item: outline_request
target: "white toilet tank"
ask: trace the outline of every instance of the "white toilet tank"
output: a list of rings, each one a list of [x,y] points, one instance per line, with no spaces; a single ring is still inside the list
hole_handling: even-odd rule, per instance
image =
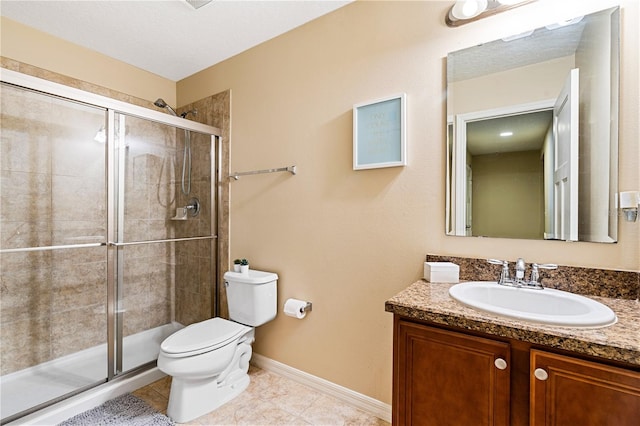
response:
[[[274,273],[255,270],[249,270],[248,273],[233,272],[229,271],[224,274],[224,279],[227,295],[229,314],[230,319],[237,322],[254,327],[261,325],[274,319],[277,312],[277,283],[278,275]]]

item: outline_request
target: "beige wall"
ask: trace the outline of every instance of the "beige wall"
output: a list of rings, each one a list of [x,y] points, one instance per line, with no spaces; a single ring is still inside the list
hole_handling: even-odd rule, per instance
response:
[[[425,253],[514,259],[520,255],[529,261],[640,271],[640,225],[620,222],[619,244],[574,243],[452,237],[444,235],[445,117],[445,63],[446,53],[548,23],[553,17],[563,18],[613,5],[615,0],[542,1],[456,29],[447,28],[442,21],[451,2],[357,2],[177,83],[178,105],[184,105],[230,88],[232,92],[231,165],[233,172],[297,164],[299,175],[279,174],[245,177],[231,184],[231,257],[249,257],[254,267],[278,272],[280,307],[288,296],[312,300],[314,309],[303,322],[279,315],[275,321],[258,329],[256,352],[388,403],[391,399],[392,316],[384,312],[384,301],[420,277]],[[400,92],[408,94],[408,167],[352,171],[352,104]],[[620,141],[620,190],[631,190],[639,187],[639,133],[638,46],[639,8],[636,0],[622,0],[622,71]],[[65,58],[35,54],[27,59],[17,50],[10,51],[17,59],[71,74],[100,85],[105,71],[92,70],[78,60],[62,71]],[[119,90],[136,93],[142,98],[164,97],[170,103],[169,95],[155,88],[152,95],[139,92],[143,77],[130,69]],[[91,52],[68,48],[73,57],[91,57]],[[3,52],[5,56],[5,24],[3,19]],[[117,64],[109,63],[107,69],[117,68]]]
[[[153,102],[157,98],[161,97],[169,104],[175,106],[176,102],[176,84],[172,81],[117,60],[44,33],[4,17],[0,17],[0,56],[38,67],[133,96]]]
[[[575,55],[572,55],[544,62],[451,83],[447,84],[447,110],[449,115],[462,114],[542,101],[556,98],[561,90],[571,69],[575,67]],[[523,86],[522,81],[528,82]]]
[[[574,0],[565,2],[539,2],[486,20],[450,30],[442,22],[450,2],[357,2],[177,83],[179,105],[228,88],[232,90],[232,128],[231,165],[233,172],[297,164],[299,175],[280,174],[246,177],[231,184],[231,257],[249,257],[254,267],[279,272],[279,303],[290,297],[312,300],[314,310],[302,322],[279,315],[275,321],[259,328],[255,348],[261,354],[389,403],[391,399],[392,317],[383,311],[385,300],[421,276],[424,254],[433,253],[514,259],[519,256],[532,261],[640,271],[639,225],[621,222],[619,244],[576,243],[449,237],[444,235],[445,117],[445,57],[452,51],[549,23],[554,14],[559,18],[603,8],[612,2]],[[352,104],[404,91],[408,97],[408,167],[352,171]],[[638,4],[632,0],[623,2],[623,46],[620,189],[638,187]]]

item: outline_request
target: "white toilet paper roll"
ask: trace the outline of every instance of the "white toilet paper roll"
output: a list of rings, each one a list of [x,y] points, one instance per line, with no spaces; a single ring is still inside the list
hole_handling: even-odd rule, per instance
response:
[[[284,305],[284,311],[285,315],[300,319],[304,318],[306,316],[306,312],[304,309],[307,303],[308,302],[291,298],[287,299]]]

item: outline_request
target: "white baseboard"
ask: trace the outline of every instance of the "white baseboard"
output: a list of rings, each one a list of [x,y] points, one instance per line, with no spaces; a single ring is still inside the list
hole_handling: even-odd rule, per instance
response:
[[[391,406],[380,401],[349,389],[326,380],[289,366],[261,355],[254,353],[250,362],[256,366],[264,370],[273,372],[338,399],[372,415],[391,423],[392,411]]]

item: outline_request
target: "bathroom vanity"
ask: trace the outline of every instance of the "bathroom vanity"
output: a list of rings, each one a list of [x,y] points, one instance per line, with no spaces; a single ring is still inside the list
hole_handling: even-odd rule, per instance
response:
[[[468,308],[452,299],[448,292],[452,284],[430,283],[420,280],[386,302],[385,310],[394,314],[393,425],[404,425],[636,425],[640,416],[640,308],[637,300],[592,297],[612,308],[618,316],[618,323],[605,328],[585,329],[556,327],[519,321]]]

